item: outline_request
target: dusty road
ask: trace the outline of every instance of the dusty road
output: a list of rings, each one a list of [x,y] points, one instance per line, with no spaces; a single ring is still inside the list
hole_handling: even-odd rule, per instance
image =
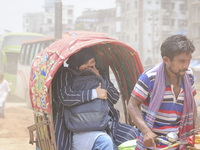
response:
[[[13,99],[12,101],[8,101],[6,104],[5,114],[5,118],[0,118],[0,150],[35,150],[35,148],[34,146],[29,144],[29,133],[27,127],[33,124],[33,111],[30,109],[26,108],[26,107],[25,103],[21,102],[13,102]]]
[[[33,124],[34,123],[33,116],[33,112],[32,110],[27,108],[25,103],[23,102],[17,102],[13,100],[6,102],[5,117],[6,118],[0,118],[0,150],[35,150],[35,146],[29,144],[29,133],[27,127]],[[123,113],[121,113],[121,119],[122,123],[124,120]],[[117,106],[119,110],[123,108],[121,107],[120,109],[121,104],[118,104]],[[199,116],[200,114],[200,100],[199,102],[199,108],[198,106]],[[198,96],[196,97],[199,101],[200,97],[200,93],[198,93]],[[200,120],[200,115],[199,117],[199,122]]]

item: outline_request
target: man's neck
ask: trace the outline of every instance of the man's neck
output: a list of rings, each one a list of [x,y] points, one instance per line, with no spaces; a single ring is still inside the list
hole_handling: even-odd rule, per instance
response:
[[[168,76],[170,81],[171,81],[172,84],[177,85],[178,85],[179,79],[179,77],[166,68],[166,72]]]

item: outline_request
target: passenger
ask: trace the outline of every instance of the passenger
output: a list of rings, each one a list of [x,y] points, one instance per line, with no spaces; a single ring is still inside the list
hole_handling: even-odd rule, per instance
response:
[[[100,70],[96,68],[96,64],[95,55],[91,47],[85,48],[70,57],[67,62],[69,64],[68,68],[74,72],[79,72],[86,69],[93,71],[97,76],[102,77],[106,84],[106,89],[102,89],[100,84],[96,89],[79,91],[72,91],[70,83],[74,75],[74,73],[62,68],[58,72],[55,77],[53,83],[53,90],[57,92],[54,94],[54,110],[54,124],[56,140],[58,150],[64,149],[71,150],[111,150],[118,149],[117,146],[124,142],[128,140],[136,139],[136,129],[128,124],[123,124],[119,122],[119,111],[115,109],[113,105],[116,104],[119,99],[119,93],[117,90],[105,74]],[[68,130],[63,120],[64,116],[64,108],[69,107],[81,105],[89,101],[91,102],[96,99],[102,99],[109,102],[109,111],[110,121],[108,127],[104,130],[90,131],[74,133]]]
[[[197,111],[195,102],[194,98],[196,91],[194,84],[194,78],[192,70],[188,68],[195,48],[191,41],[187,37],[183,35],[172,35],[163,42],[161,46],[161,54],[163,61],[159,66],[146,71],[140,77],[133,90],[129,101],[128,108],[129,113],[132,119],[138,128],[139,129],[136,150],[140,149],[153,149],[167,147],[164,144],[156,145],[154,138],[161,135],[166,136],[167,133],[172,132],[176,133],[179,137],[180,140],[185,140],[187,132],[194,128],[198,128]],[[184,148],[181,145],[179,149]]]
[[[0,117],[4,118],[5,117],[4,112],[5,107],[6,99],[10,91],[9,83],[5,80],[3,74],[0,73]]]

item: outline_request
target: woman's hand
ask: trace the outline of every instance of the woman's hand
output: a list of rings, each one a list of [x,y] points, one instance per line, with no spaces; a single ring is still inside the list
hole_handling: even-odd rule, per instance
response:
[[[96,89],[97,94],[97,98],[102,99],[108,100],[107,99],[107,90],[101,88],[101,83],[99,83],[99,85]]]
[[[89,65],[87,68],[87,69],[93,71],[97,76],[101,76],[99,72],[95,66],[90,67]]]

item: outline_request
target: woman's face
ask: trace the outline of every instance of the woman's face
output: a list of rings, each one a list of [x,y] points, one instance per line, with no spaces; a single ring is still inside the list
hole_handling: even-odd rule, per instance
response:
[[[92,58],[89,60],[84,64],[79,67],[80,72],[81,71],[85,69],[90,68],[90,67],[95,68],[95,66],[96,62],[94,58]]]

